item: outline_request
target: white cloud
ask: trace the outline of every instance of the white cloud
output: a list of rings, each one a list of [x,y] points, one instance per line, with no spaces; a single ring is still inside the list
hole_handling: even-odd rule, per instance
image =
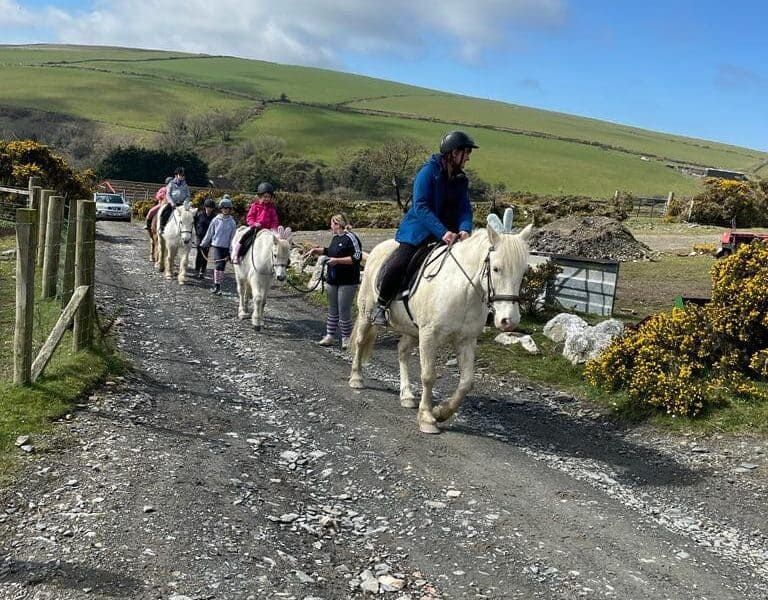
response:
[[[39,40],[67,43],[141,47],[240,56],[286,63],[326,66],[343,66],[345,54],[416,56],[426,52],[433,41],[439,39],[449,44],[446,54],[468,61],[476,60],[483,52],[502,43],[509,27],[545,27],[560,24],[565,17],[567,0],[443,0],[429,3],[410,0],[253,0],[249,3],[238,0],[96,0],[92,7],[76,10],[51,6],[34,14],[19,7],[11,0],[0,0],[0,26],[9,21],[8,15],[16,8],[18,24],[36,23],[54,32],[55,39]]]
[[[14,27],[27,26],[34,24],[34,15],[13,0],[0,0],[0,32],[9,31]]]

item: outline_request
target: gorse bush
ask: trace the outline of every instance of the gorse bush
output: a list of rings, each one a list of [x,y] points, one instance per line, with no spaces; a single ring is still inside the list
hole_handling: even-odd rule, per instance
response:
[[[705,190],[693,198],[692,202],[675,200],[670,204],[668,214],[673,217],[677,216],[702,224],[743,227],[768,225],[768,201],[766,200],[765,183],[761,181],[755,182],[747,182],[710,178],[705,180]],[[690,218],[688,213],[690,208]]]
[[[626,390],[632,402],[660,408],[668,414],[694,416],[732,396],[761,401],[768,399],[764,382],[768,375],[768,247],[760,243],[742,245],[734,255],[715,264],[712,269],[713,292],[711,302],[703,306],[692,306],[653,316],[634,329],[615,339],[601,356],[587,364],[585,374],[590,383],[614,390]]]
[[[16,187],[26,188],[30,176],[40,177],[40,187],[53,189],[71,199],[90,199],[95,180],[94,173],[90,170],[78,172],[69,167],[65,160],[45,145],[31,140],[24,140],[7,142],[0,140],[0,184]]]

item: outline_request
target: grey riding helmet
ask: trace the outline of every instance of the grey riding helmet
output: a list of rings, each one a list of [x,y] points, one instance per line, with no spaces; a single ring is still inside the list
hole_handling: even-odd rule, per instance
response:
[[[220,201],[219,202],[219,209],[228,208],[232,208],[233,206],[231,198],[227,195],[224,195]]]
[[[451,152],[456,149],[471,148],[480,148],[469,135],[462,131],[451,131],[442,138],[440,145],[440,154],[446,154]]]
[[[260,195],[268,193],[270,194],[274,194],[274,187],[268,182],[263,182],[259,184],[256,194]]]

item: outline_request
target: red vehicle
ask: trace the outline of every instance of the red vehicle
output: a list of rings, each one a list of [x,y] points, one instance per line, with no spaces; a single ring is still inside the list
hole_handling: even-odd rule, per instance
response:
[[[721,235],[720,242],[715,255],[718,258],[729,256],[742,244],[746,243],[750,243],[755,240],[759,240],[768,242],[768,233],[757,233],[753,232],[729,230],[725,232]]]

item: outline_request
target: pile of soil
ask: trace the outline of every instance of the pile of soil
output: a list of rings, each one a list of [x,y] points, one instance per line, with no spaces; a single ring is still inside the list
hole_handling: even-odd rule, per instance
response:
[[[653,256],[652,250],[646,245],[636,240],[630,231],[617,220],[607,217],[583,216],[568,216],[552,222],[537,230],[531,241],[531,248],[543,252],[596,259],[605,259],[621,261],[646,260]]]

